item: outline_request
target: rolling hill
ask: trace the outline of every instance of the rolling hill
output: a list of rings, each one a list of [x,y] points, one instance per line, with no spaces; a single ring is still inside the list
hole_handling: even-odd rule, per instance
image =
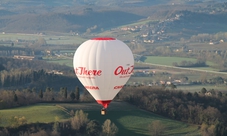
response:
[[[19,14],[10,16],[6,16],[0,17],[0,31],[11,32],[35,33],[48,31],[63,32],[75,31],[78,32],[86,32],[89,28],[93,30],[94,31],[99,31],[102,29],[109,29],[117,26],[131,23],[139,20],[145,17],[133,14],[120,11],[86,11],[86,8],[83,13],[79,14],[71,14],[59,13],[37,14]]]
[[[74,0],[51,0],[47,1],[43,0],[38,1],[32,0],[29,1],[25,0],[17,1],[19,0],[2,0],[0,3],[0,32],[10,32],[29,33],[60,32],[75,32],[79,33],[90,32],[99,32],[107,30],[114,28],[118,26],[125,25],[137,22],[142,19],[151,18],[154,20],[163,20],[176,13],[175,11],[179,11],[186,10],[192,11],[200,6],[199,4],[209,3],[205,0],[197,0],[192,2],[184,0],[183,1],[175,0],[167,1],[169,0],[128,0],[124,1],[118,0]],[[222,1],[216,1],[216,3],[221,2]]]

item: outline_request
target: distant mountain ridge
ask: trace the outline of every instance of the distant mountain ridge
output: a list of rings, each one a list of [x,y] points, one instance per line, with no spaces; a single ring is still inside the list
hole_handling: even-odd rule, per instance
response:
[[[153,20],[163,20],[168,19],[169,16],[176,16],[177,11],[186,10],[193,11],[194,8],[198,10],[199,5],[195,6],[196,4],[204,2],[211,3],[212,10],[220,11],[219,5],[214,7],[212,3],[222,2],[224,0],[218,0],[214,2],[205,0],[194,0],[190,1],[186,0],[179,1],[179,0],[127,0],[124,1],[120,0],[55,0],[28,0],[0,0],[0,32],[12,32],[31,33],[56,32],[76,32],[80,33],[89,32],[97,32],[110,29],[112,28],[137,22],[139,20],[149,18]],[[209,12],[210,7],[206,7],[208,8],[206,12]],[[226,8],[223,6],[222,10]]]
[[[59,13],[37,14],[24,14],[20,15],[20,14],[15,15],[6,17],[0,17],[0,31],[13,32],[23,32],[32,33],[48,31],[63,32],[75,31],[78,32],[86,32],[90,27],[94,31],[100,31],[101,29],[105,29],[112,28],[112,27],[126,24],[134,22],[145,17],[137,15],[120,11],[101,11],[99,12],[91,11],[81,14],[71,14]],[[95,30],[94,28],[95,25]]]
[[[125,1],[119,0],[28,0],[1,0],[0,4],[5,5],[15,5],[13,4],[22,5],[32,6],[37,5],[35,6],[39,5],[54,6],[64,6],[69,5],[67,6],[74,5],[88,5],[105,6],[117,6],[125,4],[141,5],[150,5],[168,3],[169,0],[133,0],[123,0]]]
[[[118,5],[130,4],[140,6],[138,5],[149,6],[158,4],[162,4],[181,3],[186,3],[184,4],[191,3],[198,3],[207,2],[211,2],[213,1],[205,0],[184,0],[178,1],[180,0],[28,0],[1,0],[0,4],[5,5],[11,5],[15,4],[20,5],[26,5],[31,6],[38,5],[57,6],[74,5],[74,4],[81,5],[90,5],[109,6],[114,6]],[[225,2],[225,0],[215,0],[215,2]]]

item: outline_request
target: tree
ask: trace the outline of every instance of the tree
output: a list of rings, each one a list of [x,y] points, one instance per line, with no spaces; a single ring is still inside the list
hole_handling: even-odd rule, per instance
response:
[[[76,97],[74,92],[71,92],[70,95],[71,100],[73,101]]]
[[[72,116],[76,115],[75,114],[73,110],[71,110],[69,114]]]
[[[64,98],[67,99],[67,88],[64,88]]]
[[[208,125],[204,123],[201,125],[201,129],[200,129],[202,136],[214,136],[215,134],[215,126],[213,125]],[[219,136],[221,135],[216,135]]]
[[[86,32],[87,34],[91,33],[91,29],[89,28],[87,28]]]
[[[54,94],[53,88],[47,87],[46,86],[46,90],[44,94],[44,98],[47,100],[54,100],[55,92]]]
[[[78,101],[80,97],[79,87],[77,85],[75,95],[75,99]]]
[[[172,83],[170,85],[171,89],[174,89],[178,87]]]
[[[35,48],[36,47],[46,46],[47,45],[46,41],[43,37],[39,37],[39,38],[34,44]]]
[[[222,92],[218,91],[217,94],[218,97],[222,97]]]
[[[226,126],[223,122],[219,122],[219,123],[215,125],[215,129],[214,132],[215,136],[226,136],[227,134],[227,130]]]
[[[207,92],[206,88],[202,88],[201,91],[202,94],[205,94]]]
[[[0,71],[4,70],[5,68],[3,64],[0,64]]]
[[[160,136],[164,134],[165,132],[165,126],[159,121],[161,120],[156,120],[152,122],[148,127],[149,131],[152,136]]]
[[[102,128],[100,124],[95,120],[93,120],[89,122],[86,127],[86,132],[88,135],[89,136],[96,136],[100,135]]]
[[[18,101],[18,98],[15,92],[14,91],[14,96],[13,101],[16,102]]]
[[[67,91],[67,87],[61,87],[60,90],[59,94],[65,99],[67,99],[67,94],[68,96]]]
[[[109,119],[105,120],[105,121],[102,126],[102,134],[105,136],[113,136],[117,134],[118,130],[117,126],[113,123],[112,123],[110,119]]]
[[[173,62],[172,65],[177,67],[178,65],[178,63],[177,62]]]
[[[25,117],[23,115],[22,117],[14,116],[15,117],[11,117],[9,121],[10,121],[10,123],[11,127],[16,128],[20,126],[21,125],[23,125],[27,123],[27,121]]]
[[[0,133],[1,136],[10,136],[10,132],[6,129],[8,128],[5,128],[1,130]]]
[[[2,117],[1,115],[0,118],[0,124],[1,126]]]
[[[83,91],[83,96],[82,94],[83,98],[82,96],[81,101],[93,101],[94,99],[85,88]]]
[[[52,130],[53,130],[52,133],[53,136],[60,136],[59,131],[60,131],[59,122],[59,118],[57,115],[55,118],[55,122],[54,122]]]
[[[43,91],[41,89],[39,93],[39,98],[43,99],[41,98],[43,98]]]
[[[80,131],[85,131],[86,126],[89,121],[90,120],[86,117],[88,117],[88,113],[84,113],[83,110],[79,110],[78,112],[78,109],[75,113],[75,115],[71,120],[71,125],[72,129]]]
[[[193,96],[196,100],[199,96],[197,92],[194,92]]]
[[[221,120],[222,116],[219,110],[216,108],[209,106],[207,108],[203,110],[202,117],[203,122],[209,125],[215,124],[218,120]]]

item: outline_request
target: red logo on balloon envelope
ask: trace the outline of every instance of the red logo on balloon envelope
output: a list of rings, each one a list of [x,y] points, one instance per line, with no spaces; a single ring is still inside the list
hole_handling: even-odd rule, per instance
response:
[[[124,87],[124,85],[120,85],[118,86],[114,86],[114,89],[120,89]]]
[[[85,86],[86,89],[93,90],[99,90],[99,87],[97,86]]]
[[[95,77],[93,76],[101,76],[102,70],[89,70],[85,68],[87,67],[77,67],[76,69],[75,67],[75,72],[78,77],[83,78],[90,78],[91,79]]]
[[[132,73],[134,68],[133,64],[132,66],[125,68],[123,66],[119,66],[115,69],[114,73],[117,77],[119,74],[121,79],[122,78],[130,77],[130,76]]]

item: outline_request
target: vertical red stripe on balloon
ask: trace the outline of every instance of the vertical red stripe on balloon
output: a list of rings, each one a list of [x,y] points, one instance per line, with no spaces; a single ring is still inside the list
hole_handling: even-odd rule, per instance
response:
[[[102,105],[103,105],[104,108],[107,108],[109,104],[112,100],[96,100],[97,102],[98,103]]]

